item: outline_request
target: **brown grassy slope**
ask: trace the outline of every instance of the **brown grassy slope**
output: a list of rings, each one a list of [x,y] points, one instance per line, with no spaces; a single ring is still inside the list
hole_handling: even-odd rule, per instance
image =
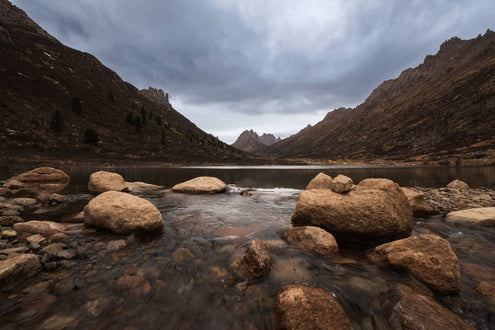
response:
[[[426,57],[424,63],[413,69],[407,69],[396,79],[386,81],[376,88],[362,104],[353,109],[340,109],[329,113],[323,121],[265,149],[262,154],[279,157],[331,159],[343,158],[364,159],[382,158],[401,159],[421,158],[430,159],[444,155],[454,155],[458,157],[483,157],[485,151],[495,150],[495,32],[487,31],[485,35],[471,40],[450,39],[441,45],[439,52],[435,55]]]
[[[260,161],[227,145],[201,130],[171,107],[161,106],[147,99],[132,85],[123,81],[117,74],[103,65],[92,55],[66,47],[43,30],[22,11],[5,0],[0,0],[0,113],[0,154],[1,158],[30,157],[97,159],[122,159],[149,160],[180,163],[235,163]],[[139,134],[134,126],[126,123],[125,119],[128,113],[139,117],[143,108],[146,112],[146,123]],[[89,128],[95,129],[101,140],[96,149],[82,143],[84,131]],[[59,110],[64,120],[64,128],[59,134],[50,130],[50,122],[55,110]],[[72,111],[72,99],[78,96],[82,102],[82,113]]]

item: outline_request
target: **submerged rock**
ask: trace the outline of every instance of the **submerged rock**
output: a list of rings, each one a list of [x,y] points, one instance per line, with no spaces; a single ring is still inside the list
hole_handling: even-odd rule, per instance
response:
[[[212,194],[226,192],[227,188],[226,184],[221,180],[214,177],[210,177],[205,176],[201,177],[198,177],[179,184],[173,186],[172,191],[181,193],[198,194]]]
[[[404,193],[408,199],[414,216],[418,216],[419,217],[433,215],[439,213],[434,208],[426,203],[425,195],[423,193],[419,193],[407,188],[401,188]]]
[[[281,288],[278,293],[273,309],[273,325],[275,329],[353,329],[350,321],[338,301],[334,298],[332,294],[322,289],[308,287],[301,285],[288,285]]]
[[[19,254],[5,260],[0,261],[0,288],[6,285],[8,285],[17,281],[21,278],[29,277],[37,273],[41,270],[41,264],[37,256],[33,254]]]
[[[460,267],[458,259],[452,250],[448,241],[436,235],[421,235],[419,236],[407,238],[378,246],[371,252],[370,256],[372,259],[386,262],[391,265],[401,267],[406,269],[422,282],[432,289],[443,292],[447,292],[459,290],[460,286]]]
[[[125,193],[113,191],[107,191],[92,199],[84,209],[84,223],[87,225],[104,228],[118,234],[129,234],[137,232],[154,232],[163,230],[163,219],[159,210],[150,202],[145,199]]]
[[[329,190],[307,190],[301,193],[292,218],[292,223],[297,226],[309,225],[321,227],[332,234],[339,243],[349,243],[361,245],[375,245],[385,242],[407,237],[412,233],[412,212],[408,200],[397,184],[387,179],[365,179],[346,194],[339,194]]]
[[[39,234],[43,236],[49,236],[53,234],[59,233],[63,233],[65,230],[65,226],[62,224],[50,221],[44,221],[32,220],[34,221],[23,222],[14,224],[14,228],[21,236],[25,237],[30,236],[35,234]]]
[[[121,191],[126,187],[124,179],[120,174],[104,171],[98,171],[90,175],[88,186],[89,190],[93,193],[102,193],[108,191]]]
[[[134,193],[138,192],[141,193],[153,191],[161,189],[163,189],[163,186],[153,185],[155,184],[150,184],[142,182],[125,182],[125,189],[123,189]]]
[[[319,256],[324,257],[334,254],[338,252],[338,245],[334,237],[329,233],[321,228],[312,226],[304,226],[302,227],[298,227],[290,228],[283,236],[287,241],[291,243],[291,246],[302,251]]]
[[[185,248],[182,247],[178,248],[174,251],[172,256],[173,260],[178,261],[186,261],[191,259],[195,257],[194,256],[188,248]]]
[[[62,171],[51,167],[40,167],[13,177],[8,180],[4,185],[9,190],[14,194],[21,190],[27,193],[37,194],[42,191],[54,192],[58,192],[64,189],[70,183],[70,177]]]
[[[257,239],[250,242],[245,252],[245,254],[236,260],[231,264],[231,268],[233,268],[239,276],[250,278],[259,278],[267,275],[270,271],[272,263],[272,259],[269,254],[268,247],[261,239]]]
[[[317,175],[317,176],[310,181],[306,188],[306,190],[315,189],[331,189],[333,182],[332,177],[329,176],[321,172]]]
[[[475,208],[458,211],[451,212],[446,215],[446,220],[450,222],[464,224],[469,224],[490,227],[495,227],[495,207],[486,207],[484,208]]]
[[[456,179],[456,180],[451,181],[446,187],[450,189],[465,190],[470,189],[469,185],[466,183],[462,181]]]

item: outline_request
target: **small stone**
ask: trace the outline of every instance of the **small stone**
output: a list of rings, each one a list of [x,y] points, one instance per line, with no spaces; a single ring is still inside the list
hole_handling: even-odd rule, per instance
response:
[[[24,222],[24,221],[21,217],[17,216],[0,216],[0,226],[12,226],[15,224],[20,222]]]
[[[109,242],[106,249],[110,251],[115,251],[123,248],[127,246],[127,242],[124,240],[113,240]]]
[[[31,250],[35,251],[39,250],[41,246],[39,245],[41,244],[34,242],[32,242],[28,244],[27,247]]]
[[[11,229],[8,229],[1,232],[1,237],[7,239],[9,239],[17,237],[17,233],[16,231]]]
[[[77,251],[74,249],[66,249],[68,250],[64,250],[57,253],[57,257],[61,258],[62,259],[72,259],[77,256]]]
[[[57,242],[62,240],[68,237],[67,236],[67,235],[63,233],[57,233],[50,235],[49,238],[50,241]]]
[[[24,246],[20,246],[20,247],[7,248],[7,249],[0,250],[0,254],[4,254],[7,255],[13,253],[21,253],[28,252],[29,250],[28,248]]]
[[[474,289],[479,295],[488,296],[495,298],[495,282],[493,281],[480,281],[475,285]]]
[[[73,291],[75,286],[72,278],[68,277],[68,278],[63,279],[57,283],[55,285],[53,289],[53,293],[57,295],[57,296],[64,295]]]
[[[16,199],[12,199],[10,202],[16,205],[18,205],[24,207],[32,207],[36,205],[37,204],[37,200],[33,198],[14,198]]]
[[[19,216],[20,214],[21,213],[15,210],[5,210],[0,213],[3,216]]]
[[[39,234],[37,234],[27,237],[27,242],[32,243],[38,243],[38,244],[46,240],[47,239],[43,236]]]
[[[181,247],[175,250],[172,256],[175,261],[186,261],[191,259],[195,257],[194,256],[189,249]]]
[[[59,243],[53,243],[55,244],[51,244],[42,249],[40,252],[41,253],[47,254],[51,256],[57,256],[59,252],[60,252],[66,247],[65,244]]]
[[[258,278],[265,276],[270,272],[271,266],[273,261],[268,252],[268,247],[260,238],[255,240],[251,241],[246,249],[245,254],[232,262],[231,267],[240,276],[249,278],[253,279]]]
[[[351,190],[353,186],[353,182],[352,179],[346,176],[343,175],[339,175],[333,179],[332,183],[331,190],[337,193],[343,193],[347,192]]]
[[[43,268],[48,271],[52,271],[58,268],[58,266],[57,262],[48,262],[43,265]]]
[[[312,226],[304,226],[302,227],[298,227],[290,228],[283,236],[294,248],[322,257],[327,257],[337,253],[339,249],[336,241],[333,235],[321,228]]]
[[[43,330],[60,330],[68,328],[75,327],[79,324],[79,321],[74,317],[69,316],[65,315],[58,314],[54,316],[53,316],[46,320],[40,325],[40,329]]]

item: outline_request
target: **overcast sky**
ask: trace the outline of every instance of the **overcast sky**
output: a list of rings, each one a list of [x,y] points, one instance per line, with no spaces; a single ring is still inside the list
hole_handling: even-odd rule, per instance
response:
[[[204,130],[231,144],[244,129],[285,137],[321,120],[327,112],[341,106],[352,107],[362,103],[372,90],[384,80],[395,78],[403,70],[421,63],[426,55],[436,53],[441,43],[454,36],[468,39],[495,27],[495,3],[491,0],[271,0],[69,0],[13,0],[14,4],[24,10],[42,27],[66,45],[92,54],[122,77],[140,89],[152,86],[169,93],[174,107]]]

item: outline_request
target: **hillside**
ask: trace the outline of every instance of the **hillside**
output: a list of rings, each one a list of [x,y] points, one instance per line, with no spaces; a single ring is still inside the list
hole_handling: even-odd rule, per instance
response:
[[[0,122],[0,159],[5,163],[25,160],[50,159],[85,161],[96,160],[123,160],[154,161],[176,163],[246,163],[263,161],[233,148],[201,130],[174,109],[167,100],[160,101],[164,94],[161,90],[150,89],[141,91],[125,81],[91,55],[65,46],[32,21],[24,12],[6,0],[0,0],[0,90],[0,107],[2,115]]]
[[[267,147],[281,140],[280,138],[275,138],[274,134],[267,134],[265,133],[260,136],[252,130],[246,130],[241,133],[237,139],[231,146],[240,150],[251,153],[256,154]]]
[[[376,88],[362,104],[353,109],[340,109],[329,112],[321,122],[263,150],[262,154],[274,157],[305,158],[326,160],[336,159],[372,160],[377,159],[400,160],[410,160],[428,163],[456,164],[465,159],[477,159],[480,164],[495,162],[495,33],[488,30],[485,35],[469,40],[453,38],[443,43],[435,56],[427,55],[423,63],[416,68],[403,71],[398,78],[386,81]]]

